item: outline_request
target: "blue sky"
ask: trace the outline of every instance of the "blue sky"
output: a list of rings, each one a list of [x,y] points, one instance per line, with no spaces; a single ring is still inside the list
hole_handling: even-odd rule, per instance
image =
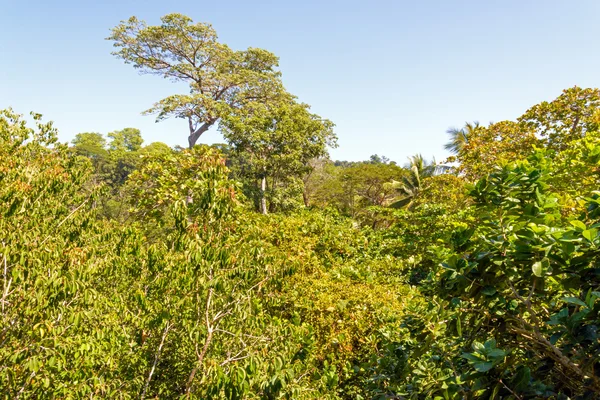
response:
[[[235,49],[263,47],[279,55],[285,86],[320,115],[334,121],[340,147],[331,151],[333,159],[362,160],[377,152],[403,164],[408,156],[417,153],[443,160],[447,128],[475,120],[485,123],[518,117],[531,105],[557,97],[562,89],[573,86],[600,87],[600,54],[598,50],[600,1],[596,0],[456,0],[390,1],[376,0],[232,1],[76,0],[0,0],[0,108],[11,106],[19,113],[37,112],[54,121],[63,141],[70,141],[77,132],[94,131],[104,133],[130,126],[140,128],[146,143],[161,141],[171,145],[186,145],[187,127],[182,119],[156,123],[153,117],[139,114],[159,99],[186,89],[155,76],[143,76],[111,55],[112,44],[105,40],[111,27],[133,15],[154,25],[166,13],[179,12],[199,21],[212,23],[223,42]],[[223,142],[214,128],[199,140],[204,143]]]

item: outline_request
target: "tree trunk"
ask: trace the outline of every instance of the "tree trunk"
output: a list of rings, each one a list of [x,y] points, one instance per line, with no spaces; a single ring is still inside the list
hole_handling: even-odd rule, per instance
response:
[[[306,190],[306,188],[303,192],[303,198],[304,204],[306,208],[310,207],[310,201],[309,196]]]
[[[198,129],[194,130],[193,127],[191,120],[190,121],[190,134],[188,138],[188,142],[189,146],[190,149],[194,147],[197,141],[203,133],[207,131],[214,123],[214,121],[212,122],[207,122],[201,125]]]
[[[260,209],[261,213],[265,215],[269,212],[267,211],[266,196],[266,176],[263,176],[261,180],[260,197]]]

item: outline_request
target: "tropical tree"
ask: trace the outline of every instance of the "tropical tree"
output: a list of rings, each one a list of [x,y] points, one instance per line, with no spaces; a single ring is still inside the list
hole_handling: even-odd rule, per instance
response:
[[[394,164],[364,162],[353,165],[340,171],[342,186],[347,203],[345,208],[350,211],[350,215],[355,215],[359,209],[370,206],[384,206],[394,199],[395,195],[395,191],[393,187],[389,187],[388,182],[398,179],[403,179],[406,175],[405,170],[401,167]]]
[[[418,154],[413,156],[409,157],[409,163],[406,167],[409,173],[400,182],[396,181],[391,181],[390,186],[396,189],[401,196],[401,199],[393,203],[390,207],[397,208],[402,208],[406,207],[412,210],[414,202],[419,196],[424,186],[424,180],[435,175],[442,167],[436,165],[435,160],[431,162],[426,161],[421,154]]]
[[[153,142],[145,146],[140,149],[140,154],[146,156],[166,154],[170,154],[174,151],[171,147],[166,144],[162,142]]]
[[[109,149],[113,152],[118,152],[120,153],[130,151],[137,151],[142,147],[143,141],[140,130],[135,128],[126,128],[119,131],[110,132],[107,136],[112,139],[109,145]]]
[[[257,102],[267,102],[272,98],[277,97],[282,88],[278,66],[278,58],[272,53],[262,49],[253,48],[236,52],[218,41],[217,33],[210,24],[193,22],[191,18],[180,14],[169,14],[161,17],[162,25],[150,26],[134,17],[122,22],[112,30],[112,34],[108,37],[117,49],[113,54],[144,73],[157,75],[176,82],[182,82],[189,85],[189,93],[169,96],[154,104],[145,114],[157,114],[157,121],[173,116],[187,120],[189,132],[188,141],[189,147],[193,147],[201,135],[224,116]]]
[[[106,148],[107,143],[102,134],[95,132],[84,132],[82,133],[78,133],[72,141],[74,149],[79,155],[83,155],[92,158],[106,158],[108,154]]]
[[[309,207],[312,205],[314,199],[318,197],[319,191],[330,181],[334,179],[336,167],[333,164],[329,158],[323,157],[318,157],[309,161],[309,166],[310,168],[306,174],[302,177],[303,187],[303,199],[305,207]]]
[[[449,142],[444,145],[444,148],[449,151],[453,154],[460,154],[466,146],[469,140],[469,138],[480,126],[479,122],[476,121],[472,123],[467,122],[463,128],[459,129],[452,127],[446,131],[450,138]]]
[[[480,127],[470,132],[468,141],[456,156],[461,165],[457,168],[467,179],[474,181],[493,171],[497,165],[520,159],[525,159],[534,152],[535,147],[544,144],[537,136],[533,128],[522,123],[511,121],[502,121],[497,123],[493,123],[486,127]]]
[[[378,164],[382,163],[383,164],[387,164],[391,162],[389,158],[385,156],[380,156],[377,154],[373,154],[375,155],[371,155],[369,159],[369,162],[374,164]]]
[[[544,140],[546,146],[553,149],[562,150],[567,146],[568,142],[584,137],[587,132],[598,130],[600,126],[600,118],[598,112],[600,105],[600,89],[594,88],[581,88],[576,86],[572,88],[565,89],[561,95],[551,102],[544,101],[530,108],[525,114],[518,118],[518,122],[522,123]]]
[[[267,213],[267,190],[273,190],[280,182],[289,182],[293,179],[298,179],[311,169],[309,160],[327,155],[327,146],[336,146],[336,138],[333,132],[333,123],[309,112],[309,106],[289,98],[273,106],[255,105],[251,112],[240,112],[226,117],[221,125],[221,129],[225,138],[230,144],[237,157],[244,160],[244,165],[239,172],[254,184],[258,195],[256,200],[263,215]]]

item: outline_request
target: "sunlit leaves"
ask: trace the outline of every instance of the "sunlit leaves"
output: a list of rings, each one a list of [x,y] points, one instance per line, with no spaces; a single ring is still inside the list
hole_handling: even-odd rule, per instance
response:
[[[186,82],[189,86],[189,94],[170,96],[157,102],[146,112],[156,114],[159,120],[172,116],[189,120],[189,143],[192,147],[201,135],[221,118],[237,110],[256,104],[264,103],[277,96],[282,89],[277,56],[265,50],[255,48],[239,51],[234,51],[224,44],[219,42],[215,31],[210,24],[193,22],[191,18],[180,14],[169,14],[161,17],[162,25],[150,26],[134,17],[122,22],[114,28],[108,40],[112,41],[116,49],[114,55],[133,65],[144,73],[155,74],[171,80]]]

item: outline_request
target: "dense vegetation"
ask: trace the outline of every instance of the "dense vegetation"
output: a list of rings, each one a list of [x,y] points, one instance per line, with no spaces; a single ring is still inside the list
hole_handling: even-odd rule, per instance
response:
[[[155,143],[144,146],[140,130],[129,128],[107,134],[79,133],[70,146],[58,142],[56,129],[33,113],[34,127],[12,110],[0,110],[0,383],[2,398],[132,398],[445,399],[591,399],[600,397],[600,128],[600,90],[571,87],[554,100],[534,105],[515,121],[503,121],[486,126],[475,123],[451,130],[447,147],[454,155],[442,164],[414,155],[404,167],[378,155],[365,162],[330,161],[325,147],[336,145],[332,123],[312,113],[282,86],[275,55],[259,48],[236,52],[218,41],[213,28],[176,14],[164,17],[162,26],[149,26],[134,18],[115,27],[111,36],[117,56],[146,72],[189,83],[191,92],[161,100],[150,109],[160,118],[177,116],[189,121],[188,150]],[[227,144],[209,146],[195,143],[212,125],[219,125]]]

